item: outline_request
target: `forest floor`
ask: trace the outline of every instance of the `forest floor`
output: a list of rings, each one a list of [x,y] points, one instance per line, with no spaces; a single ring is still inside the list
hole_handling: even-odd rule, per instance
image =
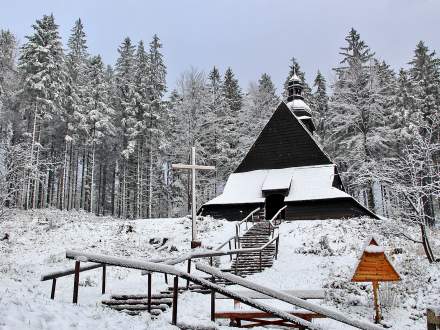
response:
[[[65,258],[65,249],[70,249],[130,258],[147,260],[151,258],[177,256],[189,250],[191,227],[188,218],[127,220],[93,216],[85,212],[49,210],[31,211],[18,211],[7,220],[0,223],[0,240],[6,233],[10,236],[0,242],[0,329],[176,329],[169,324],[171,317],[170,310],[153,321],[147,314],[132,316],[111,310],[101,305],[102,296],[100,292],[101,270],[97,269],[80,274],[79,305],[71,304],[73,276],[58,279],[55,300],[50,299],[50,281],[40,282],[41,274],[73,267],[73,261]],[[257,283],[276,289],[327,289],[326,299],[320,303],[356,318],[371,320],[373,316],[371,284],[365,283],[350,283],[349,281],[365,241],[370,235],[375,235],[384,247],[390,260],[403,277],[401,282],[382,285],[381,296],[384,305],[384,322],[394,329],[426,329],[425,311],[427,306],[440,305],[440,264],[428,264],[420,246],[402,238],[383,234],[386,230],[386,222],[366,219],[302,221],[281,224],[280,229],[280,255],[272,268],[247,278]],[[228,328],[226,321],[215,324],[210,322],[209,296],[196,293],[184,293],[179,298],[178,320],[183,323],[205,329]],[[139,271],[110,267],[107,272],[107,295],[116,293],[133,294],[146,293],[146,279]],[[215,247],[234,234],[234,224],[226,221],[205,219],[199,222],[199,232],[204,245]],[[351,329],[351,327],[327,320],[319,320],[319,324],[328,329]],[[440,255],[440,231],[430,232],[434,252]],[[162,276],[154,275],[153,280],[153,293],[166,288]],[[407,227],[404,232],[418,238],[417,228]],[[218,309],[232,309],[232,302],[226,300]],[[227,258],[221,261],[227,266]]]

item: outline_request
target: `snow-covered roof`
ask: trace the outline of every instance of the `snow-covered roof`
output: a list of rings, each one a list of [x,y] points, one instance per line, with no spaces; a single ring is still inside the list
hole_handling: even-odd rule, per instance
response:
[[[309,106],[301,99],[294,99],[286,104],[292,110],[304,110],[308,112],[311,112],[311,110]]]
[[[284,198],[286,202],[323,199],[328,199],[342,197],[350,197],[348,194],[332,186],[334,174],[334,164],[327,165],[296,167],[281,169],[259,170],[231,174],[226,184],[223,194],[206,203],[206,205],[225,204],[258,203],[264,203],[263,191],[268,190],[272,190],[289,189],[288,195]]]
[[[291,184],[292,176],[291,169],[287,168],[288,169],[274,170],[269,170],[266,175],[262,186],[261,190],[265,191],[270,190],[280,190],[289,189]]]

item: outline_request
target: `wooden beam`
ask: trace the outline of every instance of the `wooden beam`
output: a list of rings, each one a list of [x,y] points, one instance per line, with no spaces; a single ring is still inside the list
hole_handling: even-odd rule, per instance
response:
[[[106,265],[103,265],[102,268],[103,268],[102,271],[102,294],[105,294],[106,290]]]
[[[175,276],[174,279],[173,296],[172,315],[172,324],[175,325],[177,324],[177,312],[178,294],[178,276]]]
[[[77,304],[78,300],[78,296],[79,280],[80,266],[80,262],[81,261],[77,260],[75,262],[74,284],[73,293],[73,303]]]
[[[56,282],[56,278],[53,278],[52,282],[51,293],[51,299],[53,300],[55,296]]]

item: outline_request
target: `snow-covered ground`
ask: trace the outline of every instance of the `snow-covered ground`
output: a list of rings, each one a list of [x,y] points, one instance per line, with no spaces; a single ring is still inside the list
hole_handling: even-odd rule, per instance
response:
[[[156,320],[151,320],[148,315],[130,316],[103,307],[100,302],[103,298],[100,293],[101,269],[81,273],[78,305],[71,304],[73,276],[58,279],[55,301],[50,300],[50,281],[40,282],[40,276],[48,272],[73,267],[73,261],[65,259],[65,250],[70,249],[145,260],[181,255],[189,250],[190,234],[190,220],[185,218],[175,219],[123,220],[106,217],[96,217],[84,212],[63,212],[55,210],[40,210],[25,212],[18,212],[9,220],[0,224],[0,236],[9,233],[9,239],[0,241],[0,329],[172,329],[170,312],[165,313]],[[399,284],[382,285],[382,299],[388,306],[384,312],[384,321],[395,329],[422,329],[426,328],[424,312],[428,305],[440,305],[440,265],[429,265],[418,246],[403,239],[381,235],[384,225],[379,221],[357,219],[345,221],[300,221],[282,224],[280,228],[280,255],[272,268],[248,278],[260,284],[276,289],[317,289],[326,288],[328,292],[326,300],[320,303],[358,318],[373,319],[371,284],[350,283],[349,280],[365,239],[373,233],[381,241],[390,259],[404,279]],[[195,293],[185,293],[179,297],[178,320],[187,324],[215,328],[227,328],[227,322],[215,325],[209,321],[209,296]],[[107,272],[107,294],[118,293],[135,294],[146,293],[146,279],[139,271],[110,267]],[[234,223],[204,219],[199,226],[200,236],[205,246],[215,247],[234,234]],[[161,274],[153,275],[153,292],[166,288]],[[350,327],[326,320],[319,320],[320,324],[330,329],[350,329]],[[434,251],[439,252],[439,233],[432,232]],[[218,309],[232,308],[232,302],[224,301]],[[416,229],[408,228],[408,233],[417,236]],[[222,258],[223,263],[227,263],[228,258]]]

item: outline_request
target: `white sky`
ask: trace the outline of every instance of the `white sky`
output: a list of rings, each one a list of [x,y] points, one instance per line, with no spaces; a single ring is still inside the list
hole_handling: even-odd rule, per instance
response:
[[[334,0],[304,0],[300,1],[286,0],[174,0],[137,1],[49,0],[30,1],[0,0],[0,28],[10,29],[23,41],[25,35],[32,33],[31,25],[44,14],[54,13],[65,43],[75,20],[80,16],[83,20],[88,38],[89,47],[92,54],[100,53],[107,63],[113,64],[117,56],[116,49],[125,36],[129,36],[136,42],[142,39],[149,42],[153,34],[157,33],[163,42],[168,74],[168,87],[173,88],[179,75],[191,66],[208,71],[214,64],[223,71],[227,66],[231,66],[245,89],[249,82],[258,79],[263,72],[270,74],[279,91],[288,71],[289,60],[293,55],[298,59],[310,83],[319,68],[331,82],[332,76],[331,68],[340,62],[339,48],[345,44],[344,38],[351,27],[355,27],[361,36],[380,58],[385,60],[395,68],[399,68],[408,62],[418,41],[423,39],[431,49],[440,51],[440,0],[370,0],[366,1]]]

